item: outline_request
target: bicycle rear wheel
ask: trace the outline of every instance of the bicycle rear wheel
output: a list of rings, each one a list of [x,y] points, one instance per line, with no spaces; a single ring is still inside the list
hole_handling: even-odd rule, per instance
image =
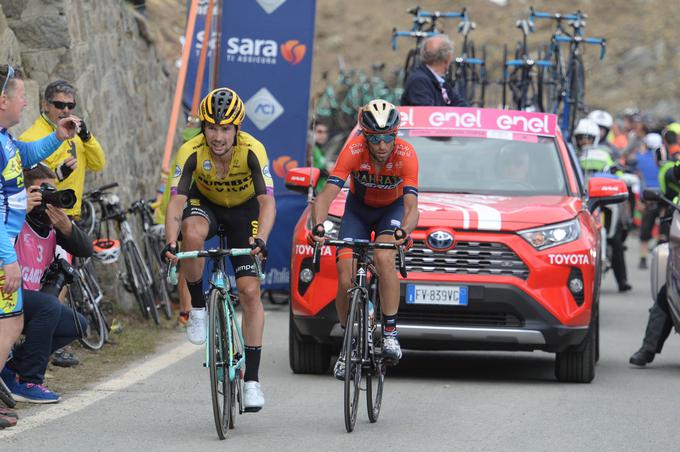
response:
[[[91,350],[98,350],[102,348],[106,340],[107,326],[102,312],[89,291],[84,287],[79,278],[77,278],[68,286],[67,291],[69,303],[74,312],[74,319],[79,336],[79,340],[85,347]],[[75,313],[79,313],[85,317],[88,323],[87,331],[82,331],[80,324]]]
[[[96,224],[96,214],[94,205],[89,199],[85,198],[82,201],[80,219],[75,222],[81,230],[83,230],[89,237],[93,234]]]
[[[364,303],[360,290],[355,290],[352,296],[343,347],[345,355],[344,406],[345,427],[348,432],[352,432],[355,425],[358,410],[361,378],[362,378],[362,361],[364,348],[363,339],[365,335],[364,310]]]
[[[144,262],[136,243],[132,241],[125,242],[124,248],[126,259],[129,259],[129,267],[132,271],[132,274],[128,273],[128,278],[133,281],[136,298],[145,317],[150,316],[157,325],[161,324],[157,306],[155,301],[148,268]]]
[[[374,302],[374,315],[372,320],[369,315],[368,328],[368,333],[372,340],[371,345],[369,345],[369,354],[371,361],[371,369],[366,378],[366,385],[367,407],[369,421],[373,423],[377,422],[380,413],[386,368],[381,356],[383,335],[382,332],[382,317],[377,284],[377,278],[375,278],[370,285],[371,289],[371,298]]]
[[[209,329],[208,338],[210,381],[214,420],[218,436],[222,441],[228,436],[232,414],[233,403],[232,399],[233,389],[228,373],[228,335],[223,300],[218,290],[212,289],[208,298],[209,322]]]
[[[585,105],[584,101],[585,93],[585,79],[583,63],[580,56],[576,55],[573,60],[570,70],[570,91],[568,100],[570,104],[568,124],[569,137],[571,137],[577,119],[584,116],[585,110]]]
[[[160,260],[160,250],[157,251],[154,245],[155,238],[146,235],[144,241],[145,246],[144,251],[146,262],[151,274],[152,282],[152,291],[154,295],[154,300],[159,302],[164,315],[168,320],[172,320],[172,306],[165,282],[165,269],[166,265]]]

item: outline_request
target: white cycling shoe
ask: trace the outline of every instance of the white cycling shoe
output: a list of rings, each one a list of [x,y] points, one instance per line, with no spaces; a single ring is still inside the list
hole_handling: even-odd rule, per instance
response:
[[[264,395],[261,389],[259,382],[255,381],[248,381],[244,383],[244,395],[243,393],[244,401],[244,412],[256,412],[260,411],[263,407],[265,402]]]
[[[205,343],[207,326],[207,310],[204,308],[194,308],[190,311],[186,329],[187,339],[193,344],[198,345]]]

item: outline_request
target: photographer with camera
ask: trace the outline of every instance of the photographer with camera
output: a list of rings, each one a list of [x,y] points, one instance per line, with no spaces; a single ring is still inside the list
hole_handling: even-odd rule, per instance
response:
[[[56,176],[47,166],[40,164],[24,172],[25,185],[29,186],[27,204],[28,212],[26,220],[16,241],[15,248],[22,271],[24,312],[24,329],[25,341],[14,350],[14,354],[0,374],[15,400],[34,403],[57,403],[61,398],[43,385],[44,376],[51,353],[79,338],[79,331],[87,331],[87,321],[82,315],[77,315],[67,306],[61,303],[57,296],[74,271],[64,259],[54,261],[57,244],[74,256],[87,257],[93,254],[92,244],[87,235],[70,220],[63,209],[74,206],[75,196],[72,190],[57,191],[54,187]],[[79,320],[80,326],[76,325],[75,318]]]

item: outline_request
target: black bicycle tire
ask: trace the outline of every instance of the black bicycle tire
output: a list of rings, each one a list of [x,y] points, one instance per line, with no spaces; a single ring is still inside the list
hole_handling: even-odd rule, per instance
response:
[[[403,85],[406,86],[406,82],[411,71],[415,68],[417,59],[417,49],[410,49],[407,55],[404,66],[404,72]]]
[[[569,134],[570,136],[576,124],[576,118],[584,113],[585,86],[586,82],[585,78],[585,74],[583,66],[583,61],[579,55],[575,55],[572,70],[573,71],[571,81],[572,86],[569,87],[570,94],[573,100],[573,107],[569,112]],[[577,88],[575,92],[573,88]]]
[[[229,435],[229,427],[231,407],[231,382],[228,375],[228,368],[224,364],[228,358],[224,355],[228,345],[226,340],[227,336],[225,315],[221,295],[218,290],[214,289],[209,293],[208,304],[208,310],[210,318],[209,331],[207,338],[210,356],[209,371],[210,377],[211,395],[214,419],[218,436],[222,441]],[[222,380],[219,379],[219,372],[221,368]],[[222,406],[220,406],[220,396],[222,400]]]
[[[149,281],[144,281],[143,287],[135,287],[135,292],[141,299],[143,305],[147,308],[147,312],[156,325],[160,325],[160,317],[154,295],[152,286]],[[142,257],[138,247],[134,241],[130,241],[126,243],[126,254],[129,253],[133,263],[137,268],[132,270],[137,274],[142,275],[148,274],[149,270]]]
[[[476,86],[478,82],[479,77],[478,70],[478,65],[474,64],[465,64],[469,67],[469,71],[466,75],[465,84],[465,98],[471,106],[476,104]],[[470,39],[469,44],[467,57],[474,59],[476,56],[474,43]]]
[[[584,68],[582,60],[579,55],[575,55],[570,69],[570,101],[569,120],[568,124],[569,136],[571,136],[575,126],[576,120],[579,116],[584,113],[585,79]]]
[[[502,109],[508,109],[507,100],[507,93],[509,80],[508,79],[509,74],[508,73],[508,68],[506,64],[508,57],[508,53],[507,44],[504,44],[503,51],[503,57],[502,88]]]
[[[229,413],[229,429],[235,429],[236,409],[237,403],[242,406],[241,400],[242,394],[242,369],[240,368],[236,370],[235,380],[230,384],[230,397],[231,405]],[[231,328],[231,333],[232,355],[234,356],[234,360],[238,360],[243,357],[245,352],[241,341],[237,339],[237,333],[235,324],[236,320],[232,317],[233,311],[230,312],[229,319],[229,328]]]
[[[80,335],[79,342],[85,347],[91,350],[100,350],[103,346],[106,340],[106,323],[104,319],[103,314],[98,306],[83,287],[80,281],[76,280],[67,287],[69,303],[74,313],[74,321],[76,325],[76,329]],[[79,313],[85,317],[88,323],[88,329],[90,333],[96,331],[97,335],[97,340],[91,340],[88,331],[82,331],[80,324],[75,313]],[[74,295],[74,287],[79,287],[80,297],[79,301]]]
[[[160,257],[160,251],[157,252],[154,246],[154,238],[147,235],[144,238],[144,256],[147,262],[147,266],[151,274],[152,280],[152,285],[151,289],[156,298],[161,304],[163,313],[168,321],[172,319],[172,308],[170,299],[165,282],[165,276],[164,265]]]
[[[486,86],[488,83],[487,77],[486,62],[486,45],[482,45],[482,56],[481,58],[483,62],[480,66],[480,96],[479,107],[482,108],[484,107],[485,103]]]
[[[364,346],[362,336],[362,332],[364,327],[363,320],[363,302],[361,299],[362,294],[360,290],[355,290],[351,298],[345,337],[344,339],[345,367],[344,392],[344,411],[345,425],[347,432],[352,432],[355,426],[358,410],[362,372],[361,365]],[[357,338],[358,349],[356,355],[357,364],[352,357],[352,340],[353,336]],[[357,328],[353,328],[356,320]]]
[[[81,230],[87,234],[85,235],[91,236],[94,232],[96,224],[96,213],[94,205],[89,199],[85,198],[82,201],[81,206],[80,219],[75,222]]]
[[[372,335],[373,352],[371,359],[372,366],[370,372],[366,377],[366,393],[368,417],[370,422],[374,424],[378,420],[382,404],[382,399],[384,387],[384,381],[386,370],[386,366],[376,352],[378,349],[382,351],[382,341],[383,337],[382,330],[382,315],[379,296],[377,276],[369,285],[371,295],[370,298],[373,301],[374,319],[371,323],[376,326],[375,331],[368,333]],[[374,379],[376,383],[375,394],[375,400],[373,397],[373,387]],[[380,324],[380,328],[376,327]]]

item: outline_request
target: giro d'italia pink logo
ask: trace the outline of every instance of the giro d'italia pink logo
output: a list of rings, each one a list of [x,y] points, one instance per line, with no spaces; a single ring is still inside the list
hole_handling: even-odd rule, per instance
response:
[[[305,55],[306,51],[306,46],[297,40],[290,40],[280,45],[281,53],[282,57],[289,63],[293,65],[296,65],[301,62]]]

